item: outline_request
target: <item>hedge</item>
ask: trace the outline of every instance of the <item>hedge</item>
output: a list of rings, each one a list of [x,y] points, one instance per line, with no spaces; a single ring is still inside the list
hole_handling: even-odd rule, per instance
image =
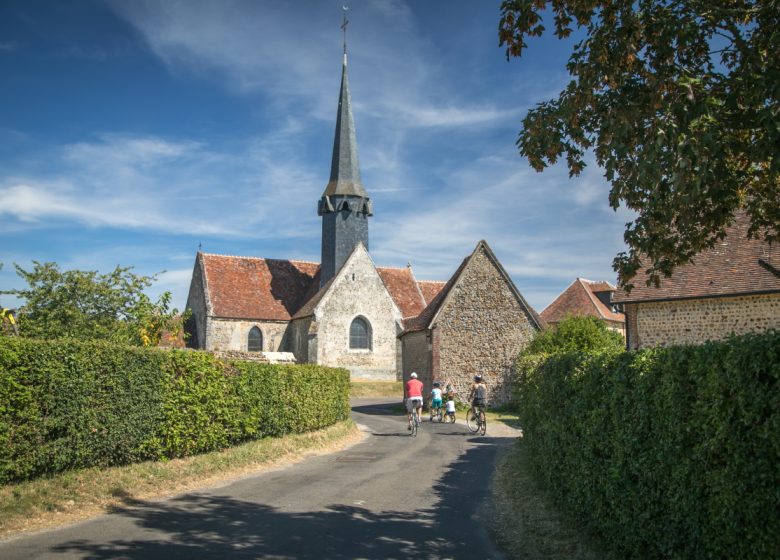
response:
[[[516,365],[516,398],[524,433],[523,443],[536,476],[558,501],[624,558],[722,558],[763,559],[777,556],[780,545],[780,332],[733,338],[725,342],[622,353],[574,353],[523,357]]]
[[[250,362],[222,362],[209,354],[189,351],[134,348],[98,342],[48,341],[0,337],[0,484],[84,467],[121,465],[139,461],[181,457],[224,448],[252,439],[318,429],[349,417],[349,373],[345,370],[312,365],[273,365]]]

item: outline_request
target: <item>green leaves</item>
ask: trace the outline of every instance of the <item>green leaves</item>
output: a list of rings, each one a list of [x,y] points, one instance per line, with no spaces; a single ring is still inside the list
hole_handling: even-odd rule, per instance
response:
[[[734,3],[689,1],[671,2],[616,0],[505,0],[500,8],[499,41],[509,57],[521,56],[527,46],[525,38],[543,34],[545,21],[554,20],[557,37],[567,37],[576,25],[586,36],[574,48],[566,68],[574,78],[556,98],[538,105],[527,113],[517,143],[520,152],[538,172],[565,156],[571,177],[582,173],[585,152],[591,150],[612,186],[608,201],[614,209],[623,205],[635,211],[638,217],[627,225],[624,238],[630,250],[615,257],[614,266],[626,288],[642,266],[641,256],[649,258],[648,285],[718,242],[737,209],[745,209],[752,220],[751,235],[780,241],[780,56],[780,4],[775,0],[748,0]]]
[[[208,353],[137,348],[101,342],[49,341],[0,337],[0,484],[83,467],[119,465],[139,461],[181,457],[228,447],[251,439],[313,430],[328,426],[349,417],[349,372],[317,366],[281,366],[253,363],[223,363]]]
[[[141,276],[133,274],[130,267],[119,267],[107,274],[79,270],[61,271],[56,263],[42,263],[34,261],[33,269],[28,271],[15,264],[17,274],[27,282],[28,288],[0,292],[13,294],[24,299],[25,303],[18,314],[18,329],[21,336],[44,339],[67,338],[83,340],[107,340],[119,343],[155,347],[164,331],[174,331],[182,325],[176,309],[170,309],[170,293],[164,292],[155,303],[143,291],[157,280],[155,276]]]
[[[576,518],[581,519],[623,558],[768,558],[777,553],[780,518],[777,514],[780,454],[780,332],[734,338],[724,342],[623,353],[577,351],[523,356],[517,363],[516,395],[527,453],[540,481]]]

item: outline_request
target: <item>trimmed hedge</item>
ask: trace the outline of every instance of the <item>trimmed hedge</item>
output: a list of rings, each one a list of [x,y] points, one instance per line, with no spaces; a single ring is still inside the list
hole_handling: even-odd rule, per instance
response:
[[[720,558],[763,559],[777,556],[780,544],[780,332],[734,338],[724,342],[621,353],[573,353],[527,356],[517,362],[516,397],[524,432],[523,441],[536,476],[569,512],[582,520],[624,558]]]
[[[127,464],[132,462],[179,457],[216,450],[261,437],[303,432],[327,426],[349,417],[349,373],[345,370],[312,365],[291,366],[244,362],[225,363],[206,353],[118,346],[102,342],[48,341],[0,337],[0,483],[22,480],[76,468]]]

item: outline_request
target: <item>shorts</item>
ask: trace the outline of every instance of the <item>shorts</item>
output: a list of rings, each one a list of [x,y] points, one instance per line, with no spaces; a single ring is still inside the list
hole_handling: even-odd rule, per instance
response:
[[[432,402],[431,406],[434,408],[441,408],[443,404],[442,400],[440,399],[433,399]]]
[[[475,407],[484,408],[485,406],[485,400],[480,398],[474,398],[472,402],[472,406]]]
[[[411,413],[414,407],[414,403],[418,403],[416,408],[422,408],[423,404],[423,398],[421,397],[412,397],[407,399],[407,410],[410,414]]]

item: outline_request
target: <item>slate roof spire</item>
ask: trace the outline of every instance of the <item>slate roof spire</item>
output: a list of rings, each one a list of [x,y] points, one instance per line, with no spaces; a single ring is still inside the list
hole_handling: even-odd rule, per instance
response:
[[[354,121],[351,108],[351,102],[347,70],[346,28],[349,22],[346,18],[346,7],[344,7],[344,17],[342,27],[344,31],[344,49],[341,84],[334,141],[330,178],[322,196],[347,195],[369,198],[361,182]]]

